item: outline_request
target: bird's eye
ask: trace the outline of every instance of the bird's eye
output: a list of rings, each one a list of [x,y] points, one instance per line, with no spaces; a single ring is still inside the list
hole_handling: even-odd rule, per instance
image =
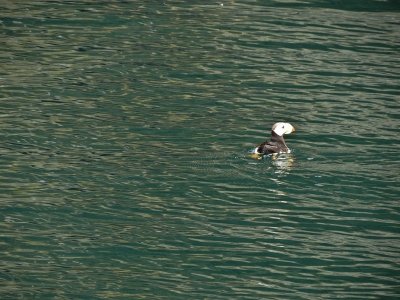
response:
[[[284,124],[283,126],[282,124],[282,128],[285,128]]]

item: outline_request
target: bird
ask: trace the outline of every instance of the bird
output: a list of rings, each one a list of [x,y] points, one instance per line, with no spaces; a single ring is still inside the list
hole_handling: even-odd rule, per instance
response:
[[[295,128],[290,123],[284,122],[277,122],[272,126],[271,135],[271,139],[264,142],[252,150],[254,151],[250,152],[255,155],[265,155],[274,154],[287,153],[291,153],[291,150],[287,146],[284,140],[283,135],[285,134],[289,134],[295,131]]]

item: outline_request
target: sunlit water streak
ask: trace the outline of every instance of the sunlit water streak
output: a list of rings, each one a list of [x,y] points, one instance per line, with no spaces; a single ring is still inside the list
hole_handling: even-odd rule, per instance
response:
[[[1,101],[0,195],[1,299],[114,299],[373,299],[396,299],[399,295],[399,168],[399,12],[397,1],[223,1],[212,3],[201,1],[153,1],[68,2],[63,1],[39,2],[12,1],[1,3],[0,97]],[[248,151],[268,137],[270,127],[277,121],[289,121],[298,130],[285,139],[292,151],[291,155],[257,160],[249,158]]]

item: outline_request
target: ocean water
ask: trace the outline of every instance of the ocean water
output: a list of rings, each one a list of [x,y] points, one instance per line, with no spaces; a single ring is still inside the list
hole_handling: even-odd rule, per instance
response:
[[[400,3],[396,1],[289,1],[285,0],[169,1],[0,1],[0,267],[0,299],[398,299],[400,295],[400,149],[400,54]],[[291,122],[297,131],[285,137],[292,154],[255,160],[248,156],[248,150],[269,138],[271,126],[278,121]]]

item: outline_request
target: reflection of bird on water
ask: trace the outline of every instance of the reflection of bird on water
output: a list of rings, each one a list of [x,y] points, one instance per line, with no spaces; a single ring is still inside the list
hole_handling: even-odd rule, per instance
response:
[[[295,157],[290,153],[287,153],[279,155],[272,156],[272,164],[276,169],[275,168],[275,173],[283,174],[291,170],[295,162]]]
[[[271,132],[271,139],[261,144],[251,151],[252,157],[261,159],[262,155],[275,154],[290,153],[291,151],[287,146],[284,140],[283,135],[285,134],[289,134],[295,131],[295,128],[289,123],[282,122],[278,122],[273,125]]]

